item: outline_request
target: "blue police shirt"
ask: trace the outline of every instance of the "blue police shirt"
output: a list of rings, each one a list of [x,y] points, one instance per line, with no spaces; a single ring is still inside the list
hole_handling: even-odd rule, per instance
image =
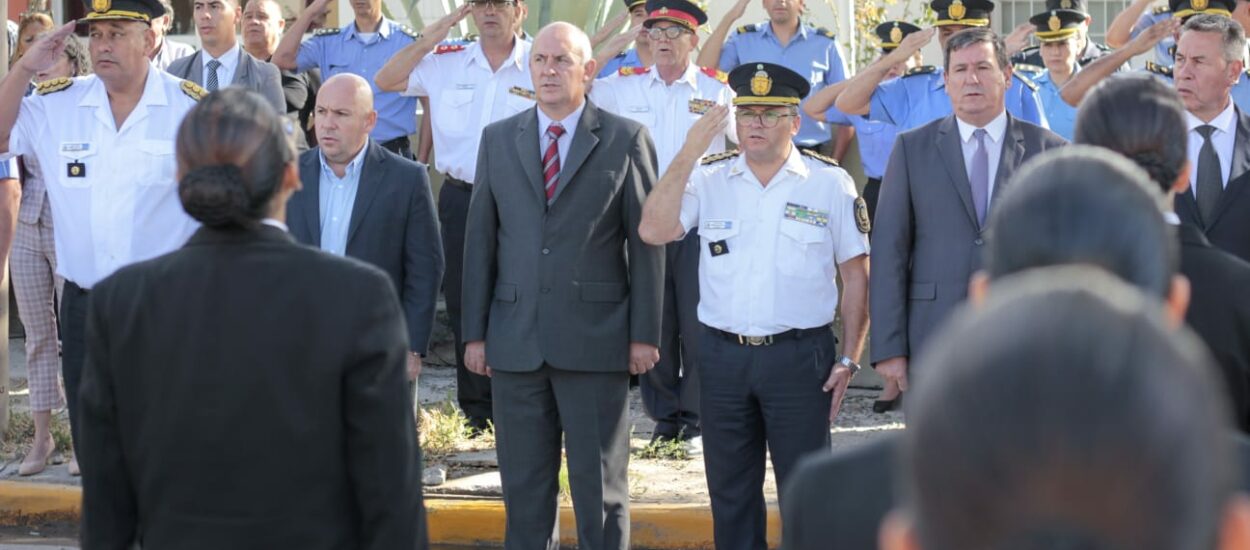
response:
[[[377,123],[370,136],[380,143],[417,133],[415,120],[417,103],[416,97],[405,97],[397,92],[381,92],[374,82],[374,75],[395,53],[415,40],[416,33],[404,26],[384,17],[371,44],[357,34],[355,21],[339,29],[328,29],[319,31],[311,38],[301,44],[297,58],[297,72],[302,72],[318,66],[324,79],[343,73],[351,73],[362,77],[369,82],[374,94],[374,103],[378,116]]]
[[[1051,130],[1070,142],[1073,136],[1077,108],[1067,104],[1060,96],[1060,88],[1051,79],[1049,70],[1040,73],[1034,81],[1038,88],[1038,95]],[[1079,64],[1076,70],[1080,70]]]
[[[800,23],[799,32],[783,47],[767,22],[738,28],[729,38],[722,49],[719,64],[720,70],[729,72],[743,63],[766,62],[784,66],[808,78],[812,86],[811,94],[845,79],[846,69],[840,47],[829,31]],[[829,125],[813,119],[801,111],[801,128],[794,141],[801,145],[814,145],[831,140]]]
[[[621,68],[640,68],[643,66],[641,61],[635,48],[631,48],[607,61],[596,78],[606,78],[614,74]]]
[[[882,179],[898,130],[896,126],[887,122],[872,120],[867,116],[845,114],[835,108],[831,108],[824,116],[829,124],[850,125],[855,127],[864,175],[869,178]]]
[[[1161,11],[1154,9],[1150,9],[1143,13],[1130,31],[1130,39],[1135,38],[1142,32],[1154,24],[1171,19],[1172,15],[1171,11]],[[1157,63],[1164,65],[1170,65],[1174,62],[1172,52],[1175,45],[1175,40],[1173,36],[1169,35],[1159,42],[1155,48]]]
[[[0,179],[19,178],[19,171],[17,157],[15,156],[6,161],[0,162]]]
[[[952,108],[943,77],[944,68],[938,67],[928,71],[919,71],[880,84],[874,92],[871,100],[870,119],[894,123],[902,131],[910,130],[951,114]],[[1038,96],[1034,89],[1036,85],[1013,71],[1012,83],[1006,93],[1006,109],[1014,117],[1044,127],[1049,127]]]

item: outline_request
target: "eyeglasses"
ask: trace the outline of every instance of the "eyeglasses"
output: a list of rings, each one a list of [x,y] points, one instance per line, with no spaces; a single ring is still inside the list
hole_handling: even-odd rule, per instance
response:
[[[515,6],[517,2],[516,0],[470,0],[470,4],[475,8],[483,9],[488,7],[498,9]]]
[[[675,40],[685,34],[691,32],[687,29],[679,26],[672,26],[663,28],[655,27],[651,27],[647,32],[649,39],[659,41],[662,37],[666,37],[671,40]]]
[[[753,122],[765,128],[775,128],[783,118],[794,116],[792,113],[780,111],[766,111],[760,112],[742,109],[734,111],[737,123],[743,125],[749,125]]]

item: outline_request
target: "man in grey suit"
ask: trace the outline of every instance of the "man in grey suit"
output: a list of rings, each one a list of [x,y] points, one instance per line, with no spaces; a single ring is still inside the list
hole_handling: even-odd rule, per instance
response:
[[[229,86],[242,86],[256,91],[281,114],[287,110],[279,70],[272,64],[254,59],[241,48],[236,37],[236,29],[242,17],[242,9],[237,0],[195,0],[193,5],[196,30],[202,44],[202,49],[188,56],[176,60],[167,67],[166,71],[180,78],[197,83],[210,92]]]
[[[601,110],[585,99],[586,87],[597,71],[588,37],[568,23],[553,23],[538,33],[529,59],[537,106],[485,127],[467,223],[463,284],[463,327],[466,368],[491,377],[499,464],[507,516],[505,547],[511,549],[558,548],[557,500],[562,438],[567,452],[569,478],[580,548],[593,550],[629,548],[627,395],[629,375],[648,372],[658,359],[663,273],[663,248],[646,245],[637,234],[644,199],[655,179],[656,152],[643,125]]]
[[[368,137],[377,120],[371,88],[366,80],[354,74],[339,74],[326,81],[317,98],[316,117],[318,147],[301,154],[299,163],[302,190],[293,195],[287,208],[289,230],[297,241],[338,255],[352,257],[377,266],[390,276],[404,311],[409,338],[408,379],[416,380],[429,345],[444,263],[439,228],[428,177],[424,166],[388,151]]]
[[[1065,141],[1053,132],[1011,117],[1005,110],[1005,94],[1013,78],[1002,40],[990,29],[974,28],[958,32],[945,43],[945,82],[955,113],[899,135],[885,171],[872,240],[875,261],[870,276],[870,315],[872,320],[871,357],[877,371],[900,391],[906,391],[908,359],[923,351],[925,340],[966,296],[970,275],[980,267],[986,217],[995,202],[1007,191],[1012,175],[1023,162],[1044,150],[1062,145]],[[897,396],[883,394],[881,400],[891,401]],[[887,392],[896,389],[887,383]]]

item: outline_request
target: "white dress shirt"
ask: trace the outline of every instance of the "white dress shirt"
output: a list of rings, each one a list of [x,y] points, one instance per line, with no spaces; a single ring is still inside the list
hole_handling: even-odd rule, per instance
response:
[[[474,183],[481,133],[488,124],[518,113],[535,105],[533,85],[529,69],[530,43],[517,38],[510,56],[497,70],[493,72],[479,42],[464,46],[444,46],[424,57],[410,75],[404,96],[426,96],[430,98],[433,141],[436,169],[461,181]]]
[[[182,210],[175,180],[175,136],[183,117],[197,102],[181,89],[182,81],[150,64],[142,97],[120,128],[116,127],[104,83],[96,75],[75,78],[71,86],[60,91],[24,98],[10,139],[8,155],[34,155],[43,172],[55,226],[57,273],[86,289],[123,266],[167,253],[182,246],[199,225]]]
[[[701,117],[707,106],[703,101],[730,107],[734,94],[729,86],[690,63],[683,76],[667,85],[654,67],[633,71],[629,75],[617,74],[594,82],[589,97],[599,107],[609,112],[634,120],[647,127],[656,148],[658,167],[657,175],[662,175],[685,142],[691,126]],[[737,142],[736,125],[731,114],[724,136],[731,141]],[[717,139],[707,148],[706,155],[724,152],[725,140]]]
[[[1188,140],[1187,149],[1189,162],[1190,192],[1197,198],[1197,176],[1199,156],[1205,139],[1197,132],[1197,128],[1208,123],[1216,128],[1211,135],[1212,144],[1220,161],[1220,171],[1223,185],[1226,189],[1231,174],[1237,121],[1235,105],[1230,99],[1228,107],[1209,123],[1202,121],[1187,111],[1186,116],[1188,131]]]
[[[207,51],[201,50],[200,60],[202,64],[204,81],[199,84],[206,85],[208,81],[210,69],[208,67],[209,60],[216,60],[222,64],[217,69],[217,74],[219,90],[229,86],[234,82],[234,76],[237,70],[240,60],[240,50],[239,43],[236,41],[232,47],[220,57],[216,58],[211,57]]]
[[[562,171],[572,143],[576,130],[585,107],[584,101],[575,111],[559,121],[555,121],[540,108],[536,109],[538,120],[538,139],[540,156],[545,154],[550,142],[546,133],[551,124],[558,122],[563,127],[565,132],[558,140],[558,154]]]
[[[739,156],[696,167],[683,195],[680,218],[686,232],[697,229],[700,239],[698,320],[711,327],[746,336],[768,336],[789,330],[812,328],[832,323],[838,307],[837,265],[869,252],[868,236],[859,231],[855,220],[855,201],[858,195],[853,181],[844,170],[806,156],[793,147],[784,165],[767,186],[761,184],[747,165],[745,157]],[[719,243],[724,253],[713,255],[712,245]]]
[[[993,200],[994,191],[996,187],[996,179],[1004,141],[1003,139],[1007,124],[1007,113],[1005,110],[983,128],[987,133],[985,144],[988,155],[988,182],[987,207]],[[972,162],[977,146],[977,142],[973,134],[979,128],[965,122],[956,117],[956,120],[960,134],[964,165],[970,182],[972,177]]]

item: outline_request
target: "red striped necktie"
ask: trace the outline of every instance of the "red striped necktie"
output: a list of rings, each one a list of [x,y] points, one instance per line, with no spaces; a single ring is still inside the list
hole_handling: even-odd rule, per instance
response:
[[[560,164],[558,141],[560,137],[564,135],[565,130],[561,124],[557,123],[553,123],[547,128],[546,135],[549,140],[549,144],[544,154],[542,159],[545,189],[548,202],[552,199],[555,193],[557,182],[559,178]]]

